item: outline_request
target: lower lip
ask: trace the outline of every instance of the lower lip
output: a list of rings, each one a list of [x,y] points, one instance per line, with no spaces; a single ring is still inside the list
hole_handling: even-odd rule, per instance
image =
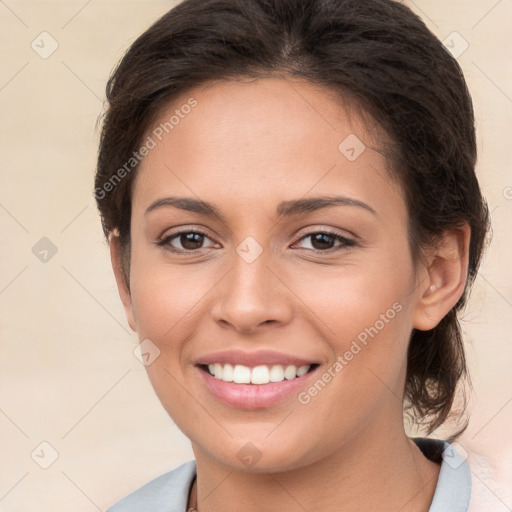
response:
[[[197,368],[210,392],[217,398],[228,405],[239,408],[250,409],[264,408],[279,404],[293,396],[296,398],[301,390],[305,389],[306,383],[317,370],[317,367],[303,376],[290,380],[259,385],[249,384],[236,384],[232,382],[227,382],[216,378],[200,368]]]

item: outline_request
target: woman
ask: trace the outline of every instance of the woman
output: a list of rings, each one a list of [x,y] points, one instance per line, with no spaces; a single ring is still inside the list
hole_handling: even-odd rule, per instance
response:
[[[95,190],[120,295],[131,328],[139,334],[142,357],[152,384],[165,409],[191,442],[196,459],[158,478],[114,505],[109,511],[344,511],[463,512],[470,505],[471,475],[463,456],[450,444],[464,428],[463,424],[448,441],[408,437],[404,428],[404,409],[429,435],[449,418],[458,386],[467,374],[458,317],[479,266],[488,226],[488,211],[474,172],[476,153],[472,102],[459,66],[417,16],[400,3],[389,0],[186,0],[167,13],[135,41],[111,77],[107,89],[109,107],[103,124]]]

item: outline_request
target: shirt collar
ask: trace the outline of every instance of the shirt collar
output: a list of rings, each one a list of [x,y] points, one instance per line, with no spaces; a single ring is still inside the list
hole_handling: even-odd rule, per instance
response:
[[[471,478],[471,472],[467,463],[463,456],[457,451],[454,445],[442,440],[423,438],[414,438],[412,439],[428,459],[442,463],[435,491],[431,505],[428,512],[444,512],[449,509],[452,512],[466,512],[469,506],[472,485]]]

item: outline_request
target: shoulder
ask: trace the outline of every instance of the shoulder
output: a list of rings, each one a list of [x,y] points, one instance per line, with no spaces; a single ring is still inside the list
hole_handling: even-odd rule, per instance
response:
[[[196,473],[196,468],[195,461],[189,461],[175,469],[154,479],[125,497],[109,508],[106,512],[182,512],[186,508],[189,490]]]
[[[414,438],[413,440],[427,458],[433,461],[440,463],[441,467],[436,488],[429,512],[442,512],[449,510],[452,512],[467,512],[471,497],[472,482],[471,477],[471,472],[466,461],[467,455],[465,451],[458,447],[458,443],[451,444],[442,440],[422,438]]]

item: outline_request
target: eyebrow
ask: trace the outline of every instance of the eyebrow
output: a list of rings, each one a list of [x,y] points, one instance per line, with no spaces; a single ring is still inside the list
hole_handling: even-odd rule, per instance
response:
[[[323,196],[317,197],[286,201],[280,203],[276,209],[278,218],[288,217],[335,206],[351,206],[360,208],[378,216],[377,212],[369,205],[359,200],[342,196]],[[160,208],[170,206],[183,210],[213,217],[225,222],[225,219],[218,209],[210,203],[198,199],[183,197],[170,196],[156,200],[146,210],[145,214]]]

